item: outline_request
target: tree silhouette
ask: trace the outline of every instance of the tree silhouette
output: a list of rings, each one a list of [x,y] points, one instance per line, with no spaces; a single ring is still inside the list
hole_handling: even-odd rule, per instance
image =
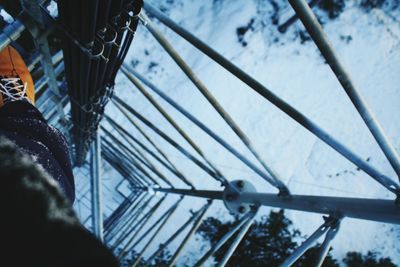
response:
[[[171,259],[171,254],[169,250],[167,249],[163,249],[154,259],[151,263],[147,263],[145,258],[141,258],[141,259],[137,265],[137,266],[160,267],[168,266],[169,263]],[[134,250],[131,251],[125,256],[120,263],[122,267],[131,267],[134,263],[139,255],[139,253]]]
[[[239,245],[230,259],[227,266],[256,266],[277,266],[283,262],[294,250],[299,245],[295,240],[301,237],[300,231],[292,227],[292,223],[284,214],[284,210],[275,212],[271,211],[269,215],[261,217],[261,220],[255,222],[250,228],[246,236]],[[199,228],[198,232],[204,239],[209,241],[213,246],[225,233],[231,229],[234,223],[232,222],[223,223],[219,220],[215,218],[209,217],[204,222]],[[311,250],[300,259],[296,266],[308,266],[312,265],[312,256],[313,250]],[[214,256],[217,262],[221,260],[234,238],[233,236]],[[323,266],[339,266],[334,259],[329,255],[327,260]]]
[[[263,266],[279,266],[294,250],[305,237],[302,237],[300,231],[294,228],[291,221],[285,216],[283,209],[276,212],[272,210],[268,216],[263,216],[260,220],[253,223],[246,235],[237,248],[227,264],[227,266],[250,266],[254,267]],[[388,258],[378,258],[378,253],[369,252],[365,255],[355,252],[349,252],[343,260],[344,264],[349,267],[375,267],[379,266],[386,267],[392,267],[397,266]],[[227,233],[233,226],[235,222],[222,222],[218,219],[212,217],[208,217],[199,228],[198,232],[205,240],[209,241],[211,246],[217,243],[225,233]],[[319,249],[319,243],[306,252],[293,266],[302,267],[314,266]],[[216,262],[220,262],[235,237],[235,235],[213,255]],[[339,262],[328,253],[322,266],[327,267],[340,267]]]
[[[362,255],[361,253],[355,252],[348,252],[343,260],[344,263],[349,267],[396,267],[396,265],[392,262],[390,258],[386,257],[387,258],[378,258],[380,254],[373,252],[369,251],[366,255]]]

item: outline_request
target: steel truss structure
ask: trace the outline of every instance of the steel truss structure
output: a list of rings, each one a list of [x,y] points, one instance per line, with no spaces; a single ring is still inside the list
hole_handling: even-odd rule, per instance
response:
[[[179,237],[183,239],[171,257],[169,266],[173,266],[202,222],[213,203],[219,200],[223,201],[229,212],[237,215],[237,222],[213,247],[197,260],[196,266],[201,266],[223,245],[236,234],[234,240],[218,266],[225,266],[254,221],[260,206],[267,206],[323,214],[326,221],[280,265],[289,267],[323,236],[324,239],[314,263],[320,267],[329,250],[331,242],[339,231],[341,222],[348,217],[396,224],[400,224],[400,185],[396,180],[383,174],[311,120],[209,46],[148,3],[144,3],[144,12],[132,14],[150,32],[246,147],[256,161],[250,159],[216,133],[142,75],[125,63],[119,68],[132,84],[179,134],[196,153],[191,152],[137,110],[116,95],[111,98],[111,102],[137,132],[133,133],[115,121],[111,115],[99,113],[103,120],[98,132],[93,136],[79,135],[79,142],[88,143],[93,140],[90,149],[90,161],[84,161],[84,147],[79,157],[90,183],[88,192],[78,186],[78,202],[90,195],[86,204],[91,211],[83,222],[113,251],[123,264],[128,264],[125,259],[133,254],[133,261],[129,262],[129,266],[150,265],[173,242]],[[277,107],[384,187],[395,196],[390,200],[298,195],[292,194],[279,175],[263,160],[256,147],[240,127],[212,94],[152,21],[145,13],[155,18],[246,84],[250,88]],[[72,128],[80,123],[78,119],[71,120],[71,114],[75,119],[81,116],[67,96],[65,62],[70,66],[72,58],[69,53],[64,53],[65,61],[60,50],[51,54],[47,38],[50,31],[43,26],[50,22],[43,12],[44,1],[21,1],[25,12],[2,30],[0,37],[0,49],[17,40],[24,30],[28,29],[36,41],[37,53],[31,56],[29,69],[36,74],[37,105],[46,118],[66,135],[72,147],[77,145],[76,130],[75,138],[71,138]],[[397,175],[400,177],[400,160],[398,155],[346,70],[342,65],[321,26],[305,0],[289,0],[296,14],[279,28],[282,32],[299,17],[354,105]],[[256,175],[277,189],[274,193],[256,192],[252,184],[244,180],[235,180],[225,176],[203,151],[201,147],[153,96],[154,94],[161,98],[244,164]],[[194,177],[187,177],[151,136],[158,136],[209,176],[221,184],[223,190],[204,190],[196,188],[191,182]],[[123,194],[117,207],[107,208],[102,200],[102,168],[107,166],[116,170],[124,179],[114,189],[118,191],[124,182],[128,184],[129,193]],[[193,211],[186,222],[177,221],[175,232],[166,232],[165,227],[184,200],[192,197],[203,198],[207,201],[200,209]],[[177,195],[174,202],[166,209],[161,206],[169,195]],[[150,254],[150,247],[158,242],[160,235],[168,237]],[[82,58],[82,64],[100,64],[96,68],[106,68],[99,63],[85,62]],[[110,209],[109,215],[103,219],[105,209]],[[106,96],[106,88],[102,85],[100,89]],[[60,25],[55,24],[53,30],[60,30]],[[177,181],[186,188],[176,187]],[[85,43],[94,44],[92,38]],[[88,15],[88,24],[93,22]],[[84,89],[81,94],[89,94]],[[309,3],[314,6],[316,0]]]

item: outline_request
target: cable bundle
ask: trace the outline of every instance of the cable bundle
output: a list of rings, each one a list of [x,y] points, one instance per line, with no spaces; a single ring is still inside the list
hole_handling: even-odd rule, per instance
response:
[[[69,36],[63,41],[63,47],[66,76],[71,104],[71,117],[73,124],[72,133],[74,140],[74,160],[76,165],[81,166],[84,162],[89,147],[96,134],[98,126],[104,112],[105,106],[112,95],[115,77],[126,55],[135,33],[138,23],[138,15],[143,4],[143,0],[59,0],[58,5],[60,24],[62,24]]]

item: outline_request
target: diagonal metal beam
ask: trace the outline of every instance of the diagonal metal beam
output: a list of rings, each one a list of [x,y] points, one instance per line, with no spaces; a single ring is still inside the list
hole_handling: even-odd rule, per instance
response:
[[[205,216],[205,215],[212,203],[212,199],[211,201],[210,199],[206,206],[206,208],[202,211],[194,222],[192,227],[185,237],[181,242],[168,264],[168,267],[172,267],[175,266],[176,261],[186,245],[190,239],[195,233],[201,224]]]
[[[134,264],[133,262],[132,267],[134,267],[138,265],[143,257],[144,254],[147,249],[153,241],[155,238],[161,231],[171,217],[177,209],[179,205],[179,204],[183,199],[183,197],[181,197],[169,210],[160,217],[160,219],[163,218],[160,222],[159,226],[144,246],[141,251],[136,258]],[[142,240],[142,236],[132,247],[133,249],[138,243],[138,242]],[[156,225],[155,223],[154,226]]]
[[[147,17],[146,15],[142,13],[140,18],[144,21],[144,25],[182,70],[219,114],[238,137],[251,153],[263,167],[268,174],[267,178],[263,178],[268,182],[279,189],[281,195],[290,195],[289,191],[285,184],[281,180],[277,173],[268,166],[260,156],[247,136],[219,103],[207,88],[195,74],[186,62],[181,58],[179,54],[161,33]]]
[[[113,141],[120,147],[124,149],[126,149],[127,152],[130,152],[129,154],[133,156],[129,158],[129,161],[149,179],[155,184],[159,185],[159,183],[145,170],[135,158],[131,152],[124,144],[115,137],[107,130],[102,126],[101,127],[102,131],[107,134],[108,137]],[[109,146],[111,147],[113,146],[111,142],[107,141]]]
[[[123,258],[129,251],[129,249],[135,239],[144,226],[155,214],[158,209],[165,199],[167,195],[168,194],[164,194],[164,195],[147,213],[142,217],[140,221],[135,228],[136,228],[135,232],[134,232],[125,244],[122,249],[118,256],[119,259]]]
[[[209,202],[197,211],[174,233],[167,239],[164,243],[160,244],[159,249],[156,251],[147,259],[146,264],[151,264],[152,260],[164,250],[172,241],[176,239],[176,237],[190,225],[193,221],[197,219],[204,210],[209,208],[210,206],[210,202]]]
[[[194,46],[246,84],[256,92],[269,101],[320,139],[369,175],[379,183],[390,191],[399,196],[400,196],[400,185],[385,175],[366,162],[352,151],[329,134],[314,122],[275,94],[271,90],[267,88],[241,69],[194,35],[173,21],[161,12],[146,2],[144,5],[144,9]]]
[[[370,131],[383,152],[400,180],[400,157],[386,135],[382,127],[370,108],[351,77],[339,58],[322,27],[318,20],[305,0],[288,0],[304,25],[306,29],[324,57],[340,83]]]
[[[137,118],[144,124],[161,137],[167,142],[181,153],[199,167],[207,173],[213,178],[219,181],[218,175],[216,174],[214,170],[211,169],[201,161],[194,156],[188,151],[180,145],[151,122],[148,120],[138,112],[132,107],[128,105],[121,99],[117,96],[114,96],[114,100],[120,104],[128,111]]]
[[[258,207],[256,207],[254,212],[252,216],[247,219],[247,221],[238,232],[236,237],[235,238],[227,251],[220,262],[219,261],[218,266],[224,267],[228,262],[230,258],[233,254],[238,246],[249,230],[252,225],[254,221],[258,211]]]
[[[136,72],[135,70],[128,68],[132,75],[134,75],[139,80],[145,84],[149,88],[163,99],[172,106],[179,112],[187,118],[196,125],[207,134],[222,146],[247,166],[261,177],[265,179],[269,179],[267,175],[251,161],[229,144],[220,136],[213,131],[189,112],[153,84],[141,75]]]
[[[252,210],[240,218],[236,223],[219,241],[215,244],[198,260],[194,266],[199,267],[203,265],[216,251],[228,241],[236,232],[252,218],[253,218],[255,214]]]
[[[319,238],[331,230],[332,226],[336,228],[339,223],[340,223],[340,219],[338,219],[334,217],[328,217],[325,222],[309,237],[297,248],[293,251],[289,257],[279,266],[282,267],[289,267],[293,265],[302,255],[316,243]],[[328,252],[324,246],[323,251],[324,252]]]
[[[140,141],[131,134],[126,131],[127,130],[122,129],[131,140],[132,140],[141,148],[147,153],[149,154],[172,173],[179,179],[189,186],[194,189],[195,188],[193,184],[183,175],[181,171],[178,170],[158,147],[154,145],[157,151],[162,155],[164,155],[165,161],[163,160],[159,157]],[[151,143],[154,143],[148,136],[144,131],[131,117],[125,110],[121,105],[114,101],[112,101],[112,102],[139,132],[147,140]]]
[[[127,132],[113,120],[110,117],[106,116],[107,121],[109,122],[111,126],[113,126],[120,136],[124,138],[124,139],[131,147],[134,151],[133,151],[117,139],[115,141],[119,146],[127,151],[155,174],[162,180],[170,186],[173,187],[171,183],[168,178],[157,169],[147,158],[144,154],[139,151],[135,145],[131,142],[129,138],[127,139],[126,140],[127,134]]]
[[[161,106],[145,89],[139,81],[135,79],[133,75],[128,71],[126,64],[121,67],[121,70],[125,75],[135,86],[145,97],[162,115],[187,142],[203,159],[215,172],[220,182],[224,185],[228,184],[227,180],[222,173],[207,157],[201,149],[177,123]]]

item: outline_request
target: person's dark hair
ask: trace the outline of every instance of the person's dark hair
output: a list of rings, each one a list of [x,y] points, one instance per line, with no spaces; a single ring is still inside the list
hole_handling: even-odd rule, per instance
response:
[[[0,266],[118,266],[116,259],[109,250],[80,224],[69,202],[64,196],[54,181],[45,172],[41,167],[33,162],[30,157],[20,152],[12,142],[0,137],[0,210],[1,214],[0,225],[1,246],[0,253]]]

